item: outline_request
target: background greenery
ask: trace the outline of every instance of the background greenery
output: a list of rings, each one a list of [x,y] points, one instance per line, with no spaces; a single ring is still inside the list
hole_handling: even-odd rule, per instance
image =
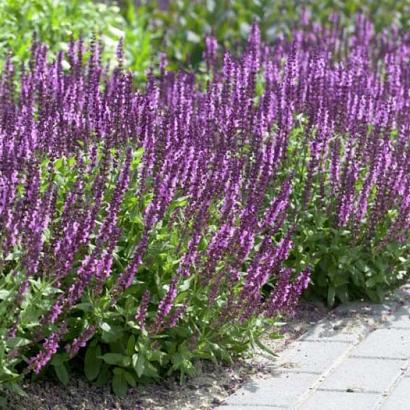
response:
[[[353,25],[353,16],[361,11],[373,20],[378,31],[394,22],[400,27],[409,28],[410,3],[406,1],[384,0],[380,1],[368,0],[280,0],[166,0],[141,0],[136,2],[143,6],[149,15],[149,30],[154,33],[153,42],[154,47],[162,49],[168,55],[172,68],[188,60],[194,67],[202,60],[203,46],[202,38],[207,34],[213,33],[221,44],[227,48],[232,49],[246,41],[252,22],[257,21],[260,26],[263,38],[272,42],[279,33],[285,33],[289,34],[293,26],[299,21],[301,13],[304,7],[310,11],[311,19],[326,25],[330,24],[330,16],[336,12],[340,14],[341,23],[350,29]],[[126,9],[130,2],[130,0],[120,2],[122,9]]]
[[[3,64],[7,55],[11,50],[13,61],[18,67],[22,62],[26,62],[30,54],[30,49],[34,33],[38,40],[49,45],[52,58],[58,50],[66,50],[71,38],[77,39],[81,37],[88,41],[95,33],[101,40],[105,48],[104,59],[109,62],[115,53],[119,41],[122,37],[126,43],[125,55],[128,67],[137,73],[143,74],[151,59],[150,39],[152,35],[146,29],[146,23],[147,15],[142,13],[130,4],[123,16],[120,9],[114,2],[110,4],[89,0],[1,0],[0,5],[0,69]]]
[[[125,63],[142,81],[149,66],[157,66],[161,52],[166,54],[169,62],[168,68],[176,69],[182,65],[195,68],[202,61],[204,36],[213,33],[223,47],[233,49],[245,43],[252,22],[257,21],[260,25],[263,38],[272,42],[279,33],[290,33],[291,29],[299,20],[303,8],[308,9],[312,20],[326,25],[331,23],[332,13],[339,13],[341,23],[348,29],[352,28],[354,15],[361,12],[370,17],[375,24],[377,30],[382,30],[394,21],[399,28],[406,29],[410,28],[410,2],[406,0],[305,0],[116,0],[97,1],[89,0],[1,0],[0,8],[0,68],[9,50],[13,50],[13,59],[17,64],[27,60],[33,33],[36,32],[39,40],[48,44],[53,52],[66,48],[71,36],[89,38],[94,32],[100,37],[106,47],[105,56],[106,62],[114,55],[116,46],[120,38],[124,38],[125,46]]]

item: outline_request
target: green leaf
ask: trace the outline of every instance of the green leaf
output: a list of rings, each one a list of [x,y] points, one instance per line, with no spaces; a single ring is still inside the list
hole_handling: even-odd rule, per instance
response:
[[[134,334],[133,336],[132,334],[128,340],[127,347],[127,354],[130,356],[134,353],[135,349],[135,342],[136,342]]]
[[[336,289],[336,293],[337,297],[341,300],[342,303],[346,303],[349,301],[349,297],[348,290],[347,286],[341,286]]]
[[[127,382],[127,381],[123,374],[119,372],[115,373],[114,374],[112,380],[112,387],[114,394],[120,397],[122,397],[126,395],[128,389]]]
[[[130,373],[125,370],[123,370],[123,375],[125,378],[128,384],[133,387],[136,387],[136,381],[134,376]]]
[[[11,293],[11,291],[3,289],[0,289],[0,300],[4,300],[8,298]]]
[[[55,161],[54,166],[57,171],[61,169],[62,168],[64,164],[64,159],[62,158],[60,158]]]
[[[123,333],[122,329],[117,326],[113,327],[110,326],[106,323],[104,324],[108,326],[110,330],[105,330],[104,329],[101,337],[103,341],[107,343],[111,343],[117,341],[121,339],[123,335]],[[104,326],[107,329],[108,327]]]
[[[132,355],[132,365],[135,370],[137,365],[139,354],[136,353]]]
[[[93,310],[93,306],[89,303],[80,303],[76,305],[75,304],[75,309],[76,308],[85,312],[89,312]],[[107,325],[105,322],[104,325]]]
[[[194,43],[199,43],[201,40],[200,36],[196,33],[190,30],[188,30],[187,32],[186,30],[186,35],[187,41]]]
[[[330,286],[328,290],[327,301],[328,306],[330,307],[334,305],[336,292],[335,288]]]
[[[111,377],[111,373],[108,366],[103,363],[103,365],[101,369],[95,384],[100,387],[105,385],[106,384],[107,384]]]
[[[84,365],[84,370],[86,377],[89,381],[96,379],[101,370],[102,361],[99,357],[101,354],[101,349],[99,345],[95,346],[89,345],[86,352],[85,356]]]
[[[51,363],[53,366],[57,366],[62,364],[69,359],[68,354],[64,352],[65,353],[58,353],[54,355],[51,361]]]
[[[128,357],[122,354],[118,353],[107,353],[102,356],[98,356],[102,359],[108,364],[113,365],[121,365],[124,363],[125,359],[128,359]]]
[[[65,363],[60,363],[62,364],[54,365],[54,369],[57,376],[57,377],[62,384],[67,385],[69,381],[69,375],[65,365],[63,364]]]
[[[7,346],[12,349],[30,344],[31,341],[28,339],[20,337],[14,337],[7,340]]]
[[[164,364],[167,354],[164,352],[160,351],[156,350],[158,351],[153,351],[147,352],[147,357],[149,361],[155,361],[161,364],[162,365]]]
[[[139,165],[142,157],[144,153],[144,148],[142,147],[138,149],[133,153],[132,168],[134,169]]]
[[[144,372],[145,364],[145,358],[143,355],[139,354],[134,354],[133,357],[133,366],[139,378],[141,377]],[[134,357],[137,356],[136,358]]]
[[[112,331],[111,330],[111,326],[108,323],[104,322],[103,321],[100,325],[100,327],[103,331],[108,332]]]

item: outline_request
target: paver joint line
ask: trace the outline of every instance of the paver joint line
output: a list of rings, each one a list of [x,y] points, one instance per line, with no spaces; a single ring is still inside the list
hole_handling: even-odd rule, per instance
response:
[[[288,373],[306,374],[317,375],[321,375],[322,373],[323,372],[315,371],[306,371],[295,369],[281,369],[281,372],[285,374]]]
[[[350,344],[353,342],[346,340],[330,340],[323,338],[325,339],[301,339],[300,342],[305,343],[335,343],[346,344]],[[395,329],[397,329],[396,327]]]
[[[410,388],[410,382],[409,378],[403,377],[393,388],[390,395],[384,399],[384,400],[381,404],[383,409],[388,410],[398,410],[403,409],[407,410],[409,407],[408,393]]]
[[[410,331],[410,327],[393,326],[389,325],[385,327],[387,328],[385,329],[399,330],[406,331]]]
[[[316,391],[326,392],[330,392],[352,394],[383,394],[383,391],[360,389],[355,390],[353,389],[347,389],[327,388],[317,388]]]
[[[380,360],[402,361],[406,361],[408,359],[404,358],[394,357],[376,356],[355,355],[354,355],[350,355],[349,358],[358,359]]]

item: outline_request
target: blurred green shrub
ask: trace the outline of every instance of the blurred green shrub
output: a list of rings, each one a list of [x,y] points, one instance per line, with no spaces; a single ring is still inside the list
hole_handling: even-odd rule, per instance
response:
[[[13,62],[19,64],[27,60],[30,53],[30,48],[34,32],[41,42],[48,44],[52,57],[57,51],[66,49],[71,37],[89,39],[94,33],[104,42],[105,52],[104,57],[107,61],[112,58],[119,40],[124,37],[126,47],[125,51],[126,63],[136,74],[142,74],[149,64],[150,56],[150,34],[145,28],[144,17],[130,6],[129,11],[133,12],[127,20],[121,15],[119,6],[113,4],[109,5],[89,0],[0,0],[0,67],[2,66],[10,49],[13,53]]]
[[[132,22],[130,4],[134,10],[142,9],[143,13],[149,15],[149,29],[153,36],[153,48],[166,52],[170,61],[170,68],[175,68],[188,60],[194,67],[202,60],[203,44],[201,40],[206,34],[213,33],[221,45],[232,50],[246,40],[253,20],[258,21],[265,40],[271,41],[280,33],[290,33],[291,29],[300,18],[303,6],[309,10],[313,21],[318,21],[325,25],[330,24],[330,16],[335,12],[340,13],[342,24],[349,29],[353,27],[353,16],[360,11],[369,16],[376,26],[376,30],[381,30],[394,22],[400,27],[409,28],[410,4],[408,0],[384,0],[380,1],[368,0],[283,0],[279,1],[275,0],[118,0],[119,5],[128,17],[128,21]]]

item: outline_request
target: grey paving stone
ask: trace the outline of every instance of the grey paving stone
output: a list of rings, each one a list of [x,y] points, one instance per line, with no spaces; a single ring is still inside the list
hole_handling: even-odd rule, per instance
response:
[[[333,342],[311,341],[297,341],[292,344],[289,349],[282,353],[279,358],[277,364],[283,368],[292,369],[305,372],[317,372],[321,373],[330,368],[334,361],[346,353],[351,348],[351,344],[337,341]]]
[[[386,303],[380,304],[357,302],[353,302],[345,304],[339,306],[335,309],[335,313],[340,317],[346,316],[349,317],[355,314],[370,316],[376,319],[379,319],[384,316],[392,313],[392,309],[394,309],[398,302],[390,301],[386,301]]]
[[[408,284],[403,286],[395,292],[395,295],[403,301],[409,301],[410,295],[410,285]]]
[[[383,410],[408,410],[410,407],[410,378],[402,378],[391,394],[388,398],[384,403],[382,407]]]
[[[406,306],[401,308],[390,317],[386,323],[385,326],[392,328],[410,329],[410,306]]]
[[[395,329],[382,328],[374,331],[354,349],[351,354],[357,356],[379,357],[407,359],[409,357],[410,345],[410,331]]]
[[[222,406],[217,408],[217,409],[224,410],[257,410],[272,409],[289,408],[287,407],[282,407],[266,405],[261,405],[249,404],[247,405],[222,405]]]
[[[309,399],[300,406],[300,409],[307,410],[329,409],[334,410],[362,410],[375,409],[378,401],[381,401],[382,395],[363,393],[346,393],[327,391],[316,391]]]
[[[314,384],[318,377],[317,375],[301,373],[286,373],[268,379],[256,380],[248,383],[231,396],[217,409],[226,410],[226,406],[231,406],[237,408],[240,406],[254,406],[258,408],[262,406],[285,407],[293,406],[301,396],[309,391],[309,387]]]
[[[364,325],[359,325],[352,327],[347,325],[346,320],[340,320],[336,321],[328,321],[320,323],[315,326],[302,336],[300,340],[330,341],[331,342],[338,341],[351,342],[355,342],[359,340],[362,336],[365,330],[366,329]]]
[[[382,392],[389,388],[399,376],[402,371],[403,362],[399,360],[365,359],[355,358],[349,358],[342,362],[327,378],[318,388],[346,391],[351,390],[360,392]]]

